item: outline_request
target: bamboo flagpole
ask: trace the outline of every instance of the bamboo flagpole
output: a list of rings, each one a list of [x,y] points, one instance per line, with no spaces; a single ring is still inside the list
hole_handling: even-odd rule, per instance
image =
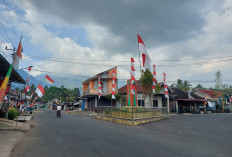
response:
[[[21,42],[22,38],[22,35],[20,39],[20,40],[16,54],[15,53],[14,51],[13,55],[13,59],[12,63],[9,68],[2,84],[0,88],[0,107],[1,107],[3,102],[3,98],[4,98],[8,83],[9,83],[10,75],[11,77],[12,70],[15,64],[18,64],[16,63],[17,57],[18,57],[22,59],[22,52],[21,54],[22,48]]]

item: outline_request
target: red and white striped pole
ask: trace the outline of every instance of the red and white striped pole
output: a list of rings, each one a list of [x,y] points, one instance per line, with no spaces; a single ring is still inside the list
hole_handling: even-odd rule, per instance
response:
[[[155,93],[155,86],[157,82],[156,75],[156,69],[154,64],[153,66],[153,93]]]
[[[164,82],[165,96],[167,99],[168,97],[168,91],[166,81],[166,75],[163,71]]]
[[[116,77],[115,79],[116,74],[115,70],[113,70],[113,74],[112,87],[112,99],[115,99],[115,92],[116,90],[115,85]]]
[[[29,79],[31,68],[34,66],[29,66],[28,69],[28,77],[26,82],[26,86],[24,90],[25,95],[27,92],[29,92],[29,83],[28,85]]]
[[[165,98],[167,98],[167,113],[171,112],[170,111],[169,106],[169,101],[168,90],[166,82],[166,75],[163,71],[164,82],[164,86]]]
[[[98,75],[98,85],[99,89],[98,87],[98,92],[99,100],[102,92],[102,90],[100,80],[100,75]]]
[[[134,62],[134,60],[131,56],[131,94],[135,95],[135,84],[134,86],[135,80],[135,70],[134,65],[135,67]]]

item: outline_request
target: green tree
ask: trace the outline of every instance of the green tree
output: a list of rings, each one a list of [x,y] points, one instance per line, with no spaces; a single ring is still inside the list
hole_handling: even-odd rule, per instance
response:
[[[172,84],[171,87],[175,87],[187,92],[187,91],[191,90],[192,84],[191,86],[190,82],[185,80],[185,81],[180,80],[182,79],[178,79],[177,82],[177,84]]]
[[[222,86],[222,82],[221,78],[222,80],[222,75],[220,70],[218,70],[215,75],[215,81],[216,85],[215,83],[215,89],[219,91],[222,90],[223,84]]]
[[[142,71],[140,79],[142,87],[143,87],[143,94],[145,104],[147,102],[145,101],[148,95],[149,97],[150,95],[150,104],[151,102],[152,88],[153,80],[153,76],[151,72],[147,69],[144,71],[146,72]]]
[[[186,91],[186,92],[190,90],[192,85],[191,85],[189,81],[184,81],[182,86],[182,90]]]
[[[201,84],[197,84],[197,86],[193,88],[193,90],[200,89],[205,89]]]

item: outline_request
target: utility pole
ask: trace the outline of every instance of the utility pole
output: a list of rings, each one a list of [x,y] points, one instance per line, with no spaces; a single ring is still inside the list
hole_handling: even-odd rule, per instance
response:
[[[13,51],[12,56],[12,63],[9,68],[2,84],[0,88],[0,109],[2,106],[6,90],[11,74],[13,67],[15,63],[15,51],[16,53],[15,47],[12,49],[8,49],[6,46],[6,50],[11,50]],[[20,40],[21,42],[21,39]]]

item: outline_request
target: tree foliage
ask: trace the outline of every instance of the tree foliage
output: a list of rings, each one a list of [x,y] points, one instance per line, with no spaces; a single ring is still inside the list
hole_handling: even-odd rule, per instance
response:
[[[45,90],[45,92],[44,96],[40,99],[37,100],[40,101],[44,103],[46,103],[50,101],[55,98],[57,98],[62,101],[74,101],[76,99],[76,95],[79,90],[79,88],[69,89],[65,88],[64,86],[58,87],[53,86],[49,87],[45,86],[44,88]]]
[[[215,89],[218,90],[218,91],[223,89],[222,80],[222,75],[220,70],[218,70],[215,75],[215,81],[216,85],[215,83]]]
[[[143,91],[144,99],[145,100],[147,96],[151,96],[151,95],[153,91],[152,90],[153,80],[153,76],[151,72],[147,69],[144,71],[146,72],[142,71],[140,79],[142,87],[143,87]],[[151,99],[150,100],[151,102]]]
[[[180,79],[178,79],[176,84],[172,84],[171,87],[175,87],[187,92],[187,91],[191,90],[192,84],[191,86],[190,82],[185,80],[183,81]]]

